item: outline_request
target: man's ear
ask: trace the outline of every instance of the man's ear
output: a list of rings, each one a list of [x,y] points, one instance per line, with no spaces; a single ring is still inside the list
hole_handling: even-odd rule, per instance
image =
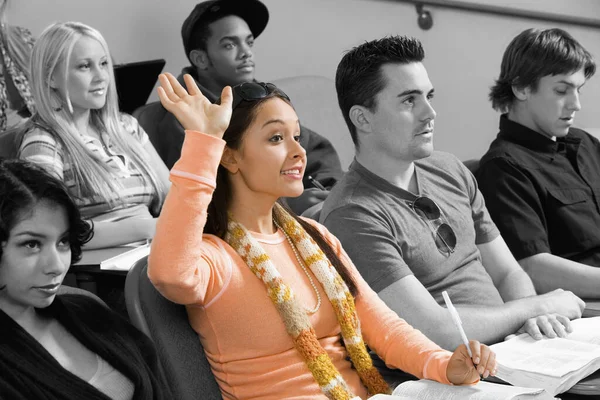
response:
[[[232,174],[234,174],[238,172],[237,153],[236,151],[226,146],[225,147],[220,163],[224,168]]]
[[[365,106],[355,105],[350,108],[349,115],[350,119],[357,129],[363,132],[371,132],[372,130],[370,119],[371,113]]]
[[[515,85],[512,85],[512,89],[513,93],[517,100],[523,101],[528,99],[526,98],[528,98],[531,91],[531,88],[528,86],[523,87],[519,87]]]
[[[208,69],[211,65],[210,60],[206,51],[198,49],[195,49],[190,52],[189,56],[192,63],[196,68],[200,70],[204,70]]]

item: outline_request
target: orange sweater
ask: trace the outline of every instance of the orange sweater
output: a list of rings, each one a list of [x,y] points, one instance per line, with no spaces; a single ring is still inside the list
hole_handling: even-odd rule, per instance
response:
[[[187,131],[180,159],[171,170],[172,185],[158,222],[149,260],[148,276],[159,291],[171,301],[186,305],[191,325],[199,336],[224,398],[229,399],[325,399],[286,331],[280,316],[267,295],[265,286],[226,242],[213,235],[203,234],[209,204],[214,189],[217,169],[225,144],[223,140],[197,132]],[[400,318],[383,303],[362,278],[342,248],[338,240],[322,226],[314,222],[344,263],[349,266],[358,288],[356,307],[365,341],[389,366],[401,369],[414,375],[447,383],[446,368],[451,354],[440,348]],[[321,307],[310,319],[321,344],[355,394],[365,399],[367,393],[356,372],[352,368],[341,340],[340,328],[331,305],[317,279],[313,277],[323,300]],[[281,274],[307,308],[315,307],[317,298],[304,272],[299,268],[291,248],[280,231],[270,235],[253,233],[270,257]]]

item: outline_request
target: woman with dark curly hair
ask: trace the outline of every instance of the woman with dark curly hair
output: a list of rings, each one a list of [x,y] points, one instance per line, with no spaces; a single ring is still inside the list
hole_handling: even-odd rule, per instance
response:
[[[118,315],[91,297],[72,294],[56,295],[71,264],[81,259],[81,248],[93,235],[93,227],[82,219],[79,210],[62,183],[39,167],[20,160],[0,160],[0,392],[3,398],[20,399],[170,399],[160,372],[156,353],[149,339]]]

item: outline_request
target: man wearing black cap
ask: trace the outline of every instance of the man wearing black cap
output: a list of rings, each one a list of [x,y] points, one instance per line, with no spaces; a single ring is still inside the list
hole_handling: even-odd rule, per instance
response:
[[[245,82],[254,80],[254,64],[252,48],[256,37],[260,35],[266,27],[269,17],[268,11],[265,5],[257,0],[252,0],[240,2],[231,0],[213,0],[199,3],[183,23],[181,33],[185,52],[192,66],[184,69],[183,73],[188,73],[195,77],[205,95],[207,89],[210,100],[218,98],[224,86],[232,86]]]
[[[236,1],[232,0],[212,0],[198,3],[183,23],[181,34],[185,51],[191,65],[183,69],[178,79],[183,83],[183,74],[190,74],[195,80],[202,93],[212,102],[216,101],[224,87],[254,80],[254,61],[252,49],[255,39],[265,30],[269,17],[268,10],[262,2],[255,0]],[[305,188],[304,194],[295,199],[288,199],[288,203],[297,214],[324,200],[329,191],[318,189],[306,178],[310,175],[329,190],[342,175],[341,165],[337,153],[329,141],[311,130],[301,126],[301,137],[300,142],[307,152],[307,163],[304,180]],[[158,131],[158,135],[149,133],[158,152],[170,169],[179,157],[185,132],[173,115],[169,113],[158,103],[147,108],[143,113],[152,113],[151,122],[140,118],[140,122],[146,131]]]

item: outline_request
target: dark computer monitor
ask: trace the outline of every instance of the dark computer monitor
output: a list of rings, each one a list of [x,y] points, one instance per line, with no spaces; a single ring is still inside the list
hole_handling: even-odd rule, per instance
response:
[[[164,59],[152,60],[115,65],[114,70],[115,82],[119,100],[119,107],[121,111],[131,114],[136,109],[141,106],[145,105],[155,85],[159,75],[162,71],[166,63]]]

